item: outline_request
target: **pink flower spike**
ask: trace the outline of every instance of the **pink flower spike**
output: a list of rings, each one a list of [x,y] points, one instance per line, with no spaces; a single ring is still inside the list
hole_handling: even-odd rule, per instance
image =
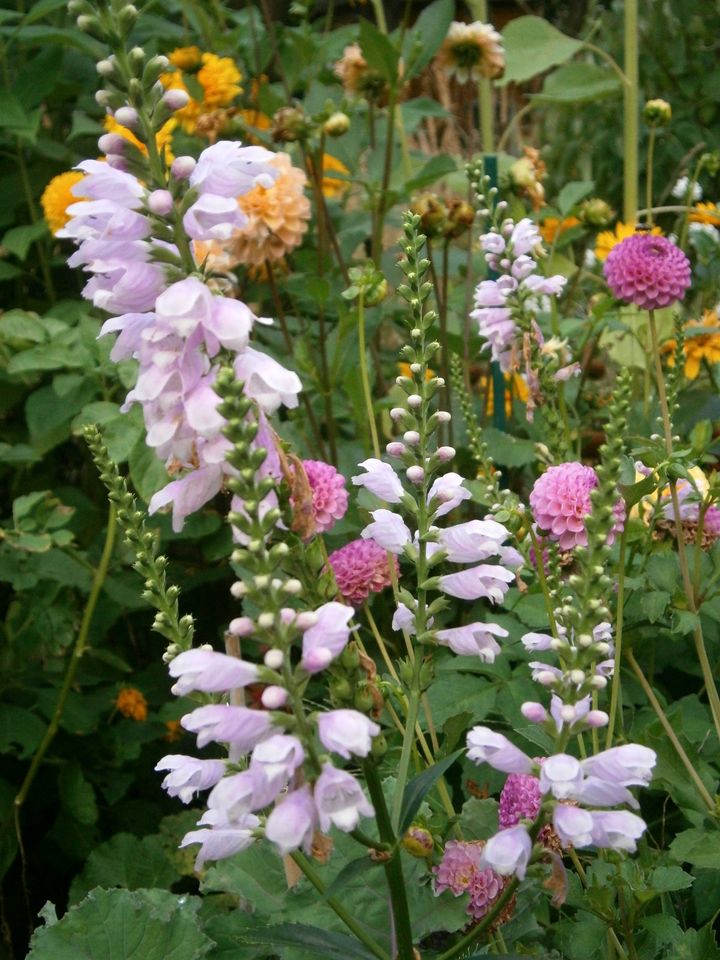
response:
[[[253,832],[259,825],[260,821],[255,815],[248,814],[227,827],[192,831],[185,835],[179,846],[183,848],[192,844],[201,844],[195,863],[195,869],[200,871],[207,860],[219,860],[232,856],[250,846],[254,840]]]
[[[439,578],[441,590],[451,596],[466,600],[488,599],[493,603],[501,602],[515,576],[512,572],[499,565],[482,564],[452,574],[444,575]]]
[[[277,804],[267,819],[265,830],[265,837],[275,844],[283,856],[301,847],[306,853],[310,852],[314,832],[318,825],[318,815],[309,787],[306,783],[300,788],[288,794],[282,801]]]
[[[320,829],[326,833],[334,826],[344,832],[350,832],[356,828],[361,817],[372,817],[375,811],[366,798],[358,781],[349,773],[335,768],[330,764],[324,764],[321,773],[314,786],[314,798],[319,818]]]
[[[411,534],[408,527],[399,515],[385,509],[379,509],[371,512],[374,521],[361,531],[361,537],[366,540],[372,540],[384,550],[398,555],[402,553],[406,544],[411,543]]]
[[[185,804],[189,803],[198,792],[214,786],[225,774],[225,763],[221,760],[206,760],[180,755],[169,755],[162,758],[155,766],[155,771],[170,771],[163,781],[162,786],[171,797],[178,797]]]
[[[352,483],[357,486],[363,486],[380,499],[390,504],[398,503],[402,500],[403,490],[402,484],[393,467],[375,458],[370,458],[358,464],[365,469],[366,473],[351,477]]]
[[[448,646],[455,654],[469,656],[478,656],[482,662],[493,663],[501,649],[494,637],[508,637],[508,631],[496,624],[477,622],[469,625],[437,631],[436,636],[438,642],[443,645]]]
[[[332,751],[349,760],[352,756],[367,757],[372,747],[372,739],[381,732],[380,726],[358,711],[350,709],[339,709],[322,713],[317,717],[318,734],[321,742],[326,749]]]
[[[239,706],[211,704],[197,708],[182,718],[181,723],[184,729],[197,734],[197,747],[202,747],[212,741],[230,743],[240,752],[247,752],[252,749],[272,731],[272,718],[268,713]]]
[[[589,812],[578,807],[562,804],[557,804],[554,810],[553,817],[553,826],[562,844],[566,848],[571,845],[580,848],[589,846],[592,842],[593,818]]]
[[[345,649],[350,635],[349,623],[353,615],[353,610],[344,604],[334,601],[325,604],[316,610],[314,623],[306,629],[303,635],[301,666],[311,674],[323,669]]]

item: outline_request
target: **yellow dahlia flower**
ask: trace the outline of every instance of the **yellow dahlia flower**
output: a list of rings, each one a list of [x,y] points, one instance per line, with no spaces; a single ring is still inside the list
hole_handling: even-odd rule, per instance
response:
[[[234,61],[228,57],[221,57],[212,53],[203,53],[196,47],[177,48],[168,56],[176,70],[162,75],[160,79],[165,89],[181,89],[187,93],[190,99],[187,105],[174,115],[188,133],[196,132],[198,118],[202,115],[229,106],[242,91],[240,84],[242,75]],[[193,96],[186,83],[185,75],[192,75],[191,71],[197,70],[194,77],[202,92],[200,100]]]
[[[44,217],[53,236],[65,226],[70,218],[67,212],[67,207],[83,198],[72,193],[70,189],[84,179],[84,174],[79,171],[67,171],[52,178],[45,188],[41,196],[40,201]]]
[[[691,321],[684,326],[687,334],[684,344],[685,361],[684,366],[684,373],[687,378],[693,380],[698,377],[703,359],[711,365],[720,362],[720,317],[715,310],[705,310],[700,322]],[[668,353],[668,364],[674,367],[675,359],[676,340],[672,339],[663,344],[663,352]],[[702,327],[705,332],[694,334],[690,331]]]
[[[329,199],[336,199],[341,196],[348,190],[350,185],[349,181],[341,179],[334,174],[349,176],[350,172],[348,168],[338,159],[329,154],[323,154],[322,167],[323,176],[321,181],[322,191],[325,197]]]
[[[714,203],[701,203],[696,204],[689,216],[689,221],[713,225],[711,226],[720,227],[720,208]]]
[[[169,164],[174,158],[170,147],[173,133],[177,126],[177,120],[173,116],[156,132],[156,142],[158,150],[161,154],[165,151],[165,159]],[[103,122],[106,132],[117,134],[136,146],[143,154],[147,156],[147,147],[135,135],[130,129],[118,123],[114,117],[107,114]]]
[[[614,230],[603,231],[598,234],[596,240],[595,254],[598,260],[603,261],[606,259],[613,247],[628,237],[633,236],[636,232],[636,225],[633,223],[628,223],[618,222]],[[663,235],[659,227],[655,226],[649,232],[654,235]]]
[[[177,48],[168,54],[168,58],[171,64],[179,70],[191,70],[196,68],[201,64],[202,51],[195,45],[185,47]]]
[[[501,35],[490,25],[478,21],[470,24],[454,21],[450,26],[448,33],[437,54],[437,64],[447,76],[456,78],[458,82],[464,84],[471,80],[477,82],[483,77],[493,79],[501,77],[505,69],[505,56]]]

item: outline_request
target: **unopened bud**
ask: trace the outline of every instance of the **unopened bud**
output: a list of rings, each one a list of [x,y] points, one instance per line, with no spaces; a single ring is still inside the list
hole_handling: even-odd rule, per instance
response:
[[[413,446],[419,443],[421,438],[419,432],[412,430],[410,431],[406,431],[403,435],[403,441],[408,444]]]
[[[133,107],[127,106],[119,107],[115,112],[115,119],[119,124],[133,130],[137,126],[139,119],[137,111]]]
[[[386,451],[389,456],[398,458],[403,456],[407,449],[405,445],[397,440],[386,444]]]
[[[421,406],[423,401],[421,396],[417,394],[411,394],[407,400],[408,406],[413,409],[417,409]]]
[[[299,630],[304,631],[316,625],[318,619],[317,614],[313,611],[303,611],[297,615],[295,623]]]
[[[147,201],[149,210],[154,214],[158,216],[166,216],[173,210],[173,199],[171,193],[166,190],[159,189],[150,193]]]
[[[240,637],[250,636],[256,627],[252,619],[246,616],[242,617],[234,618],[229,625],[229,631],[232,635]]]
[[[347,114],[341,111],[335,111],[326,121],[323,126],[323,130],[326,135],[333,137],[339,137],[346,133],[350,125],[350,119]]]
[[[275,621],[275,615],[270,612],[263,612],[258,616],[257,621],[258,626],[263,629],[270,629],[274,625]]]
[[[284,654],[282,650],[278,648],[271,648],[264,654],[264,663],[267,668],[274,670],[280,670],[284,661]]]
[[[288,697],[288,692],[283,688],[279,686],[268,686],[263,692],[261,696],[261,701],[264,707],[270,710],[282,708],[286,704]]]
[[[606,712],[599,710],[592,710],[585,716],[585,721],[590,728],[606,727],[609,722],[609,717]]]
[[[537,702],[528,701],[523,703],[520,708],[522,714],[529,722],[537,724],[542,723],[547,719],[547,712],[543,705]]]
[[[123,155],[128,146],[128,141],[118,134],[108,133],[99,137],[98,142],[98,147],[104,154],[109,155],[114,154]]]
[[[180,180],[187,179],[192,173],[196,166],[196,162],[194,158],[190,156],[179,156],[174,159],[171,165],[171,173],[174,178]]]
[[[664,126],[670,122],[672,115],[672,109],[670,104],[664,99],[651,99],[646,102],[644,107],[643,114],[646,123],[651,126]]]
[[[172,112],[180,110],[187,106],[190,100],[189,94],[184,90],[177,88],[167,90],[163,95],[162,102],[166,108]]]
[[[412,825],[405,834],[402,841],[404,849],[412,856],[423,859],[428,858],[433,854],[434,844],[431,833],[423,827]]]
[[[248,589],[245,583],[241,581],[237,581],[232,584],[230,588],[230,592],[233,597],[237,599],[241,598],[246,595]]]
[[[407,468],[406,475],[409,481],[415,484],[419,484],[423,482],[425,475],[424,468],[418,465],[414,465]]]
[[[438,458],[443,462],[447,462],[453,459],[456,453],[456,451],[453,447],[449,446],[442,446],[438,448],[437,453]]]

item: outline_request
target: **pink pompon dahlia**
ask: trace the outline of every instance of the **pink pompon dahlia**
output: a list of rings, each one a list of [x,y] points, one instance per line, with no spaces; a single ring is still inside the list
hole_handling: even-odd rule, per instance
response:
[[[316,532],[321,533],[330,530],[336,522],[344,517],[348,506],[348,495],[345,485],[345,478],[333,466],[322,461],[314,460],[304,460],[303,465],[312,493],[312,507]]]
[[[449,889],[456,897],[465,892],[471,894],[466,913],[476,921],[480,920],[488,911],[501,893],[505,885],[505,880],[490,868],[480,866],[480,862],[484,841],[469,842],[447,841],[440,864],[434,868],[436,896]]]
[[[352,541],[329,555],[328,562],[334,573],[339,591],[345,601],[355,607],[359,606],[367,599],[371,592],[379,592],[392,583],[388,554],[372,540],[357,539]],[[396,575],[398,570],[397,559],[393,557],[391,562],[395,565]]]
[[[634,304],[643,309],[655,309],[667,306],[683,298],[691,282],[691,270],[690,263],[684,252],[667,238],[643,233],[637,233],[625,239],[611,250],[604,264],[604,273],[613,294],[617,299]]]
[[[528,774],[509,774],[500,795],[499,806],[499,825],[501,829],[515,826],[523,819],[535,820],[540,809],[542,797],[539,778]]]
[[[591,492],[598,484],[598,478],[593,468],[576,462],[567,462],[550,468],[535,481],[529,499],[534,518],[540,530],[557,542],[563,551],[587,544],[587,533],[585,527],[585,518],[592,510]],[[608,544],[612,544],[616,534],[624,530],[625,510],[623,499],[619,499],[613,509],[615,523],[608,537]]]

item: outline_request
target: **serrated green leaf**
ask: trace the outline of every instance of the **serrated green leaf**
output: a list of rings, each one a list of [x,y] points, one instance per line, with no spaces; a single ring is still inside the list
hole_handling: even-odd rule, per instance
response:
[[[36,223],[15,227],[7,231],[0,242],[7,250],[21,261],[25,260],[32,244],[37,240],[48,234],[48,226],[43,220]]]
[[[89,782],[85,779],[78,763],[72,763],[64,766],[61,770],[58,782],[61,804],[74,819],[85,825],[91,825],[97,821],[98,811],[93,788]]]
[[[653,872],[650,881],[651,888],[659,893],[687,889],[692,886],[695,878],[678,867],[669,866],[669,867],[662,866],[656,868]]]
[[[89,891],[97,887],[107,888],[120,887],[131,890],[158,887],[169,887],[177,878],[177,873],[166,856],[161,842],[157,837],[151,836],[140,838],[128,833],[118,833],[108,841],[97,846],[90,855],[80,875],[73,881],[70,897],[71,903],[77,903],[85,897]]]
[[[406,77],[414,76],[428,64],[439,48],[446,36],[454,14],[454,0],[435,0],[432,3],[425,5],[411,29],[407,31],[403,44],[403,61],[408,66]]]
[[[687,862],[696,867],[717,868],[720,863],[720,830],[716,827],[708,827],[708,829],[693,828],[679,833],[672,842],[669,849],[671,859],[678,863]]]

